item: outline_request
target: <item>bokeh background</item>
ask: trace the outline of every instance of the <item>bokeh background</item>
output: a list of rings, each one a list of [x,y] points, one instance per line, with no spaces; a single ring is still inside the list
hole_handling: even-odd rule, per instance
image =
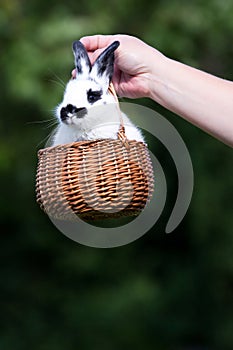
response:
[[[82,246],[70,240],[58,231],[37,205],[35,199],[35,175],[38,149],[44,146],[46,137],[51,131],[50,122],[39,123],[53,118],[53,109],[62,97],[63,83],[69,79],[73,63],[71,48],[72,41],[84,35],[99,33],[125,33],[137,36],[160,50],[168,56],[227,79],[233,80],[233,0],[109,0],[76,1],[72,0],[0,0],[0,132],[1,215],[0,256],[0,350],[22,350],[26,349],[45,350],[83,349],[88,350],[133,349],[182,350],[233,349],[233,177],[233,154],[230,148],[153,102],[145,99],[136,102],[149,106],[167,118],[175,126],[187,145],[193,162],[195,181],[193,198],[185,219],[173,233],[165,235],[164,230],[173,206],[177,189],[177,178],[173,163],[165,148],[155,140],[153,150],[163,166],[168,185],[168,196],[164,212],[154,228],[139,240],[129,245],[112,249],[98,249]]]

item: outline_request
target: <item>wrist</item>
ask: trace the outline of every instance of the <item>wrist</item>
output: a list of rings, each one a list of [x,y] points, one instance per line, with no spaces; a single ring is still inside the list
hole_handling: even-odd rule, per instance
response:
[[[149,64],[150,68],[147,79],[148,87],[148,97],[152,99],[158,103],[164,106],[165,106],[164,96],[167,94],[168,80],[168,74],[172,60],[168,58],[164,55],[155,49],[154,50],[153,48],[154,52],[150,59],[150,63]]]

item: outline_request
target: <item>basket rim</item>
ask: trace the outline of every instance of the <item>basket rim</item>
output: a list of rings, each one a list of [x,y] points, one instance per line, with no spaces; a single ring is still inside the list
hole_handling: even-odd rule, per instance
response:
[[[131,146],[133,144],[140,144],[147,148],[148,148],[148,146],[145,142],[134,140],[128,140],[127,138],[127,145],[125,144],[123,140],[117,139],[106,138],[104,139],[84,140],[80,141],[76,141],[71,143],[67,143],[59,145],[46,147],[39,149],[38,152],[39,155],[45,152],[53,152],[59,150],[63,151],[66,150],[73,148],[78,148],[81,146],[88,146],[92,144],[96,144],[110,142],[118,144],[120,143],[127,148]]]

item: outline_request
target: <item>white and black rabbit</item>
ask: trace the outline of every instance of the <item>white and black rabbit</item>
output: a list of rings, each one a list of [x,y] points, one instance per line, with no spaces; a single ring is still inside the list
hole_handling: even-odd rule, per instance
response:
[[[56,108],[56,116],[59,122],[58,127],[53,137],[52,144],[54,146],[77,141],[103,139],[109,138],[112,139],[117,139],[117,134],[120,125],[119,110],[113,95],[108,90],[112,78],[114,67],[114,52],[118,47],[120,43],[115,41],[103,51],[92,65],[89,59],[86,49],[80,41],[73,42],[73,51],[75,59],[76,73],[76,78],[70,80],[66,87],[63,100]],[[133,140],[145,142],[140,130],[135,127],[124,113],[120,112],[124,123],[126,136],[129,140]]]

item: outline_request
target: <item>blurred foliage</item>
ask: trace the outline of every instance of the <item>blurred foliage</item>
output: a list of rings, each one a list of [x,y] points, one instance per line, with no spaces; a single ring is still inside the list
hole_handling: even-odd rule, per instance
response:
[[[174,124],[186,143],[193,161],[195,180],[194,194],[190,208],[182,224],[170,235],[163,234],[166,222],[173,206],[177,187],[174,165],[162,145],[155,142],[154,150],[165,171],[168,183],[168,198],[165,210],[155,227],[141,239],[127,246],[108,250],[90,248],[78,245],[61,234],[41,211],[35,201],[34,191],[37,150],[42,147],[51,128],[44,127],[46,120],[53,119],[52,111],[61,98],[65,82],[69,79],[73,63],[71,42],[84,35],[98,33],[126,33],[137,36],[173,58],[228,79],[233,79],[233,2],[229,0],[162,0],[110,0],[76,1],[0,0],[0,38],[1,42],[0,69],[1,116],[0,123],[1,218],[0,311],[0,349],[9,350],[33,349],[37,350],[90,349],[139,349],[176,350],[233,349],[233,277],[232,150],[152,101],[145,100],[141,102],[163,114]]]

